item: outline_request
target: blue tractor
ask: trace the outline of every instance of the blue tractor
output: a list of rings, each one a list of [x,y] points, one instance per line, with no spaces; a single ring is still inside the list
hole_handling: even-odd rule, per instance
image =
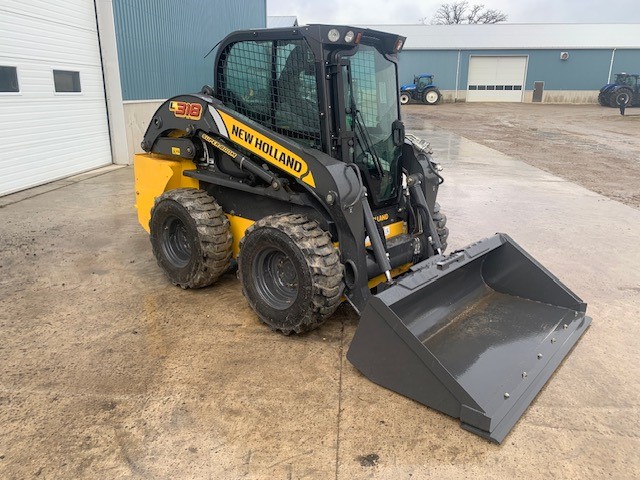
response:
[[[434,74],[422,74],[414,76],[413,84],[405,84],[400,87],[400,101],[402,105],[406,104],[411,100],[419,101],[431,105],[435,105],[440,101],[442,96],[437,87],[433,83]]]
[[[640,74],[617,73],[615,77],[615,81],[604,86],[600,90],[598,98],[599,105],[608,106],[616,108],[640,105]]]

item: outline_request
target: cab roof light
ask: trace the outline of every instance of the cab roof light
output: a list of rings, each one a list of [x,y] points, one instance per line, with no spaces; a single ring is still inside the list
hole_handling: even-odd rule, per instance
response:
[[[329,30],[327,36],[329,40],[330,41],[334,43],[338,41],[340,38],[340,33],[337,29],[333,28],[334,29]]]

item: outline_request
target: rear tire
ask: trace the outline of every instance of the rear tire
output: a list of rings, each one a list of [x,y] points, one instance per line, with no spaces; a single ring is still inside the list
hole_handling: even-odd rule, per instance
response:
[[[406,92],[401,92],[400,95],[400,101],[401,105],[404,105],[409,103],[410,99],[410,94]]]
[[[630,106],[632,98],[632,92],[628,89],[624,88],[611,93],[609,100],[611,107],[618,108],[623,105],[626,107]]]
[[[228,220],[222,209],[212,197],[202,190],[185,188],[168,191],[157,198],[151,212],[150,229],[150,237],[153,253],[159,265],[173,284],[186,288],[200,288],[210,285],[226,271],[230,264],[232,240]]]
[[[320,326],[339,306],[344,286],[342,265],[337,251],[332,244],[329,234],[322,230],[317,222],[299,214],[278,214],[261,219],[248,228],[240,244],[240,254],[238,259],[239,275],[245,297],[262,322],[285,335],[308,332]]]
[[[423,95],[423,101],[424,103],[429,105],[433,105],[437,104],[440,100],[441,96],[440,92],[436,89],[430,89],[426,91],[425,91]]]
[[[441,208],[437,201],[434,205],[433,220],[436,226],[436,230],[438,234],[440,241],[442,245],[442,252],[444,253],[447,247],[447,241],[449,234],[449,230],[446,226],[447,218],[445,214],[441,212]]]

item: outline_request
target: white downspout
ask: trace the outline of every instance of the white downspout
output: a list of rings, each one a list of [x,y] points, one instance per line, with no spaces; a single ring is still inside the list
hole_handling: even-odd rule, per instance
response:
[[[456,88],[454,100],[454,103],[456,103],[458,99],[459,81],[460,58],[460,54],[461,54],[460,50],[458,50],[457,58],[456,79]]]
[[[616,48],[613,48],[611,58],[609,70],[608,75],[607,84],[611,82],[612,68],[614,63]]]

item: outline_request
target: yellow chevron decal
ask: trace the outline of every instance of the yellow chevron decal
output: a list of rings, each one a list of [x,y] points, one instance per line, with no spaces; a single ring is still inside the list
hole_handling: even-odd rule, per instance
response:
[[[217,110],[223,121],[229,135],[230,140],[252,152],[267,162],[295,177],[312,187],[315,188],[315,181],[312,173],[309,169],[307,164],[302,158],[276,142],[237,120],[224,112]]]

